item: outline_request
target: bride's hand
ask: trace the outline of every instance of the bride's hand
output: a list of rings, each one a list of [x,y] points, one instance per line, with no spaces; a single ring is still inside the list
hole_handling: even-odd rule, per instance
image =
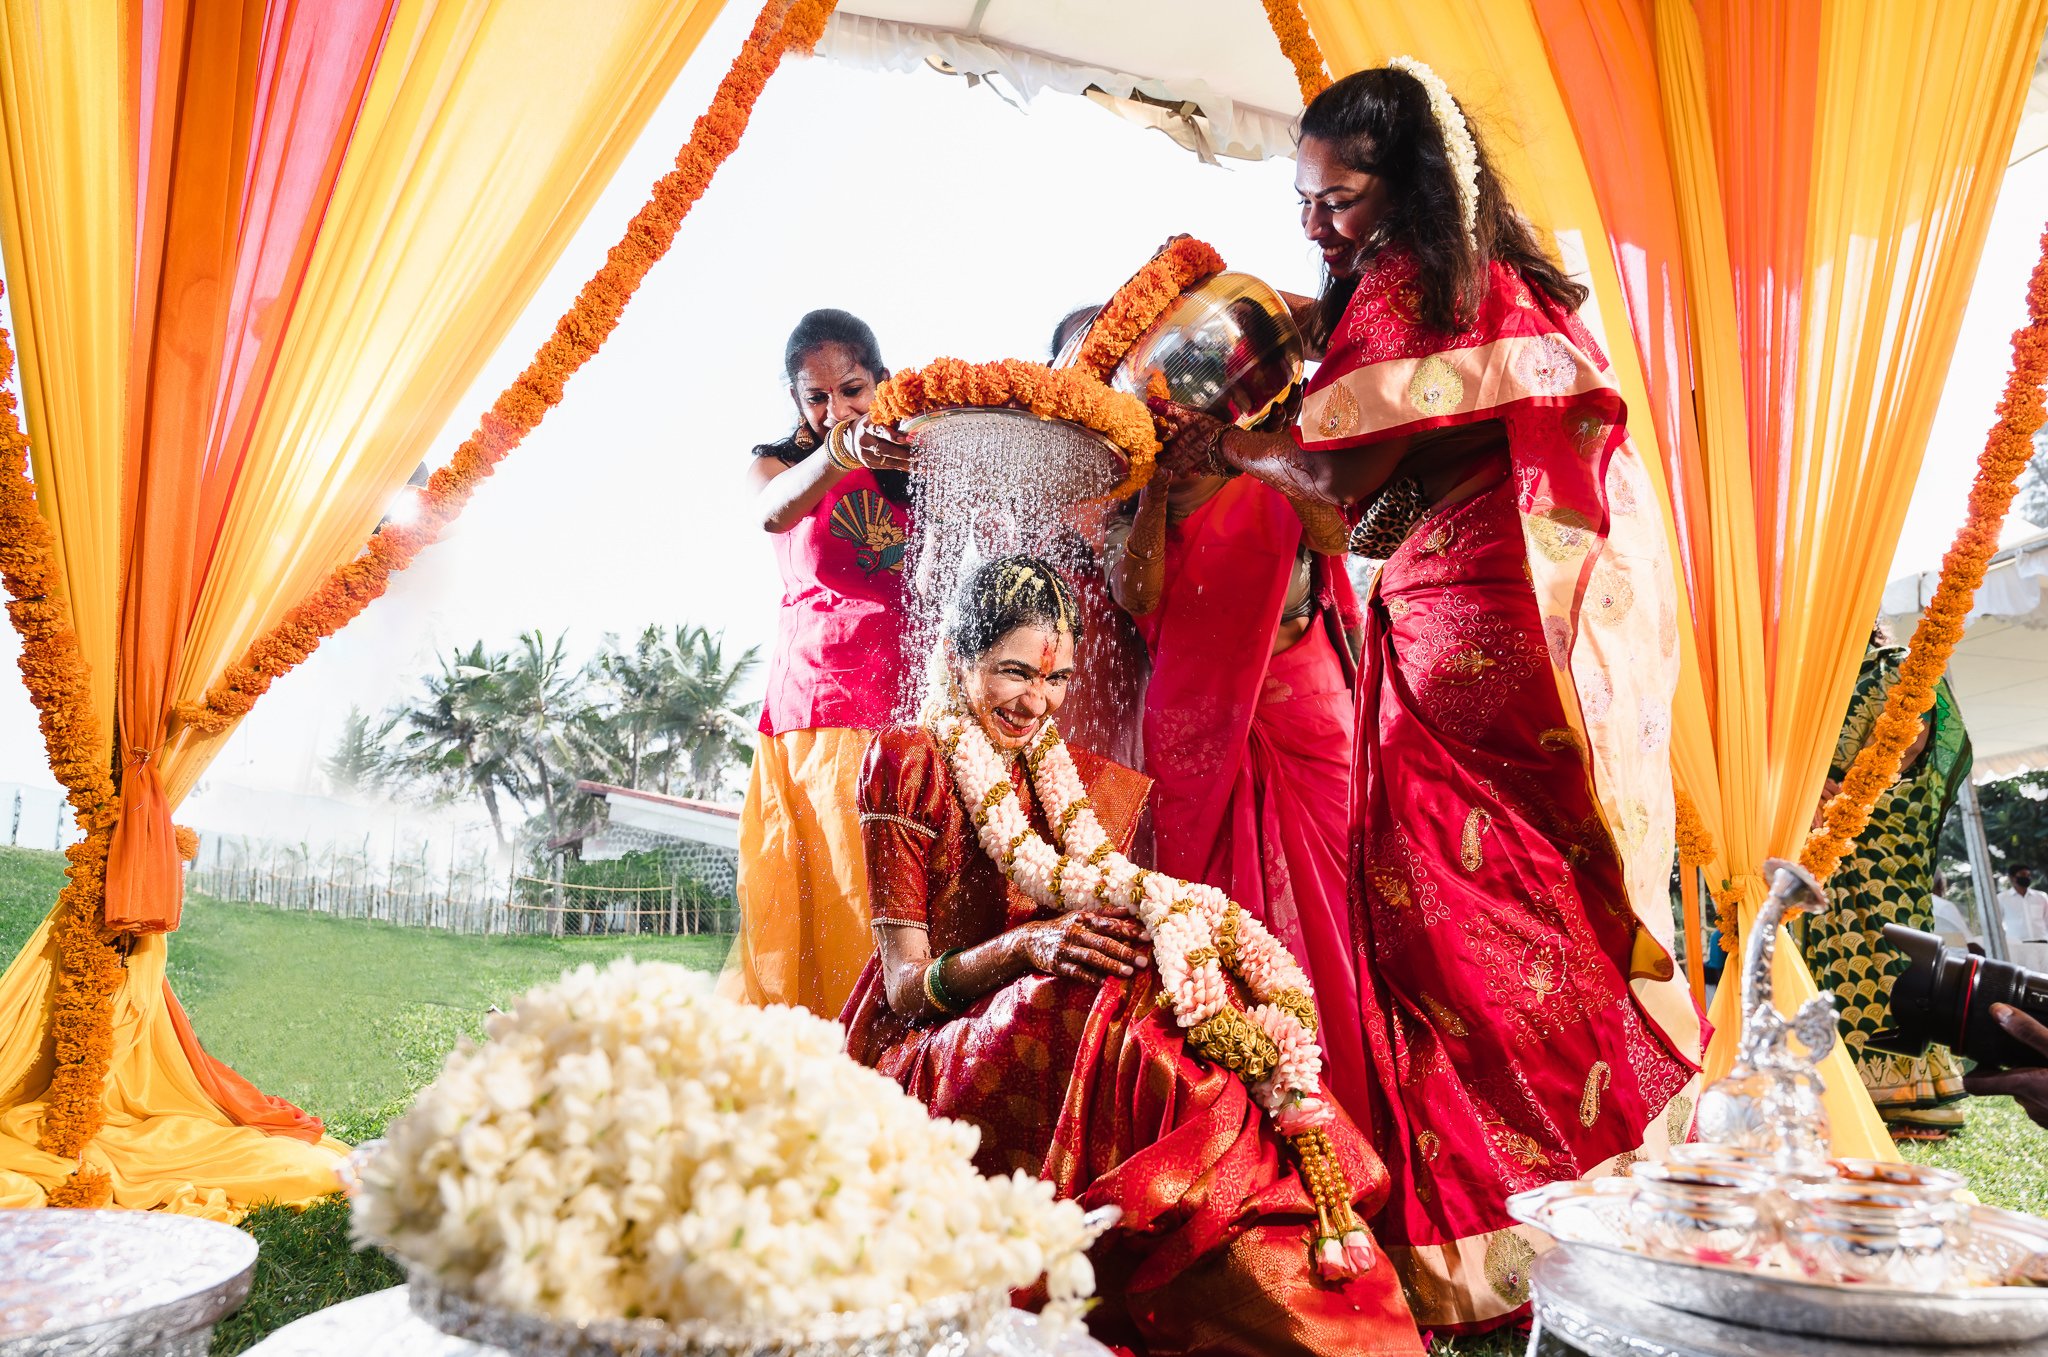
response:
[[[1203,412],[1162,398],[1155,397],[1147,400],[1164,446],[1159,465],[1171,477],[1228,473],[1229,467],[1222,446],[1223,436],[1231,426]]]
[[[1035,971],[1064,977],[1094,981],[1111,976],[1130,977],[1150,962],[1143,926],[1135,919],[1087,911],[1023,925],[1012,933],[1024,958]]]

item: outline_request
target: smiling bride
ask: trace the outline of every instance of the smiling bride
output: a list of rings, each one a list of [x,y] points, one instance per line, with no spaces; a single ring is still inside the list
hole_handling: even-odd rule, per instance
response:
[[[1123,1217],[1093,1254],[1105,1300],[1088,1319],[1101,1340],[1156,1354],[1419,1353],[1422,1347],[1396,1279],[1361,1224],[1384,1200],[1387,1174],[1365,1140],[1323,1091],[1309,984],[1284,948],[1222,892],[1136,867],[1125,856],[1150,783],[1141,774],[1063,743],[1053,722],[1072,675],[1080,619],[1071,585],[1043,560],[1007,555],[971,573],[944,631],[944,691],[928,701],[919,726],[881,732],[862,769],[859,803],[878,949],[842,1015],[852,1056],[892,1077],[936,1114],[978,1126],[983,1172],[1031,1171],[1086,1207],[1117,1206]]]

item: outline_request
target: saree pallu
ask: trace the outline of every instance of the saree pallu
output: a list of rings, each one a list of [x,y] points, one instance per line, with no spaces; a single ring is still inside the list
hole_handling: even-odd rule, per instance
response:
[[[1863,832],[1828,882],[1830,909],[1824,916],[1801,916],[1794,929],[1817,984],[1835,995],[1842,1038],[1880,1115],[1895,1133],[1947,1134],[1965,1123],[1962,1063],[1946,1046],[1933,1046],[1921,1057],[1895,1056],[1866,1047],[1869,1038],[1892,1025],[1889,1010],[1892,985],[1908,964],[1882,937],[1882,927],[1891,922],[1925,932],[1936,932],[1931,903],[1941,825],[1972,765],[1971,745],[1953,694],[1945,678],[1937,688],[1928,741],[1912,766],[1879,799]],[[1907,652],[1900,646],[1873,649],[1862,665],[1829,777],[1840,780],[1869,738]]]
[[[1396,1189],[1375,1230],[1402,1273],[1421,1322],[1453,1329],[1503,1321],[1527,1301],[1527,1268],[1542,1241],[1506,1216],[1505,1197],[1550,1181],[1613,1171],[1687,1133],[1695,1066],[1664,1043],[1630,991],[1628,968],[1638,926],[1628,907],[1620,865],[1595,810],[1576,741],[1553,686],[1543,681],[1549,655],[1523,565],[1513,493],[1503,471],[1501,483],[1424,521],[1384,566],[1368,606],[1361,679],[1357,930],[1366,1042],[1375,1077],[1369,1122]]]
[[[1088,1318],[1098,1338],[1158,1357],[1287,1354],[1421,1354],[1421,1344],[1392,1269],[1383,1264],[1341,1287],[1316,1281],[1309,1260],[1316,1213],[1289,1152],[1235,1075],[1192,1056],[1149,967],[1130,980],[1095,983],[1031,974],[981,998],[957,1018],[937,1023],[908,1022],[889,1010],[878,964],[869,966],[844,1014],[850,1055],[897,1080],[935,1114],[969,1122],[982,1131],[977,1164],[984,1173],[1031,1172],[1087,1207],[1118,1205],[1123,1220],[1093,1251],[1102,1300]],[[1014,889],[980,849],[938,749],[922,731],[890,731],[879,736],[861,790],[876,922],[928,930],[933,952],[974,944],[1046,913]],[[1143,800],[1143,778],[1076,749],[1088,796],[1113,839],[1127,844]],[[1386,1176],[1362,1135],[1342,1119],[1330,1132],[1363,1218],[1385,1200]],[[1037,832],[1048,832],[1021,776],[1014,784]]]
[[[1238,477],[1167,531],[1161,604],[1136,622],[1154,658],[1145,711],[1147,770],[1154,778],[1154,851],[1158,869],[1217,887],[1267,925],[1305,968],[1317,995],[1327,1083],[1348,1108],[1366,1092],[1366,1067],[1357,1022],[1357,983],[1347,920],[1347,823],[1354,708],[1349,658],[1340,629],[1357,621],[1357,601],[1340,563],[1317,556],[1312,584],[1318,610],[1301,642],[1271,656],[1303,533],[1296,511],[1283,495],[1250,477]]]
[[[866,914],[867,876],[856,806],[861,761],[875,734],[870,730],[823,728],[759,734],[740,823],[738,895],[741,923],[716,987],[721,997],[757,1004],[799,1005],[827,1019],[836,1018],[874,948]]]
[[[1306,398],[1296,437],[1307,451],[1342,450],[1490,421],[1504,444],[1498,484],[1419,523],[1381,571],[1369,604],[1354,777],[1352,900],[1368,1053],[1375,1074],[1370,1126],[1395,1186],[1378,1228],[1425,1326],[1478,1329],[1507,1321],[1526,1304],[1528,1265],[1545,1240],[1508,1220],[1502,1198],[1521,1187],[1615,1170],[1689,1132],[1705,1023],[1671,960],[1673,806],[1668,747],[1678,660],[1678,602],[1653,491],[1627,436],[1623,406],[1598,347],[1580,320],[1496,261],[1467,328],[1446,334],[1421,323],[1414,257],[1384,250],[1362,276]]]

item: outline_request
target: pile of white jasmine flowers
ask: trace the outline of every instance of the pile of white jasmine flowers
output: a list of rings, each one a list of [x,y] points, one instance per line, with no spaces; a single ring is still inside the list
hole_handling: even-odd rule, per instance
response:
[[[972,1165],[978,1130],[934,1117],[890,1080],[849,1059],[838,1026],[797,1009],[744,1007],[712,997],[710,978],[675,965],[619,961],[602,971],[583,966],[491,1018],[484,1045],[463,1044],[363,1165],[353,1205],[353,1234],[482,1302],[568,1320],[633,1318],[759,1324],[929,1301],[983,1288],[1025,1288],[1044,1276],[1055,1312],[1070,1318],[1095,1285],[1081,1209],[1029,1175],[985,1179]]]

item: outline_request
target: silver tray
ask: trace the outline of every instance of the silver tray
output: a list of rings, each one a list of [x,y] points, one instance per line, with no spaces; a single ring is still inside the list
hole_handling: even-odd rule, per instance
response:
[[[1506,1205],[1514,1219],[1545,1231],[1566,1248],[1596,1254],[1612,1285],[1667,1307],[1754,1328],[1871,1343],[1912,1343],[1946,1347],[2027,1341],[2048,1335],[2048,1289],[2035,1286],[1986,1286],[1931,1293],[1815,1282],[1788,1272],[1658,1258],[1632,1248],[1623,1223],[1636,1185],[1625,1177],[1561,1182],[1510,1197]],[[2037,1238],[2040,1258],[2048,1259],[2048,1222],[1979,1205],[1972,1208],[1972,1221]]]
[[[500,1308],[443,1285],[419,1269],[410,1269],[409,1296],[413,1312],[441,1332],[526,1357],[964,1357],[991,1322],[1010,1308],[1007,1291],[991,1290],[946,1297],[923,1306],[831,1314],[778,1325],[719,1324],[706,1321],[672,1324],[651,1320],[568,1321]]]

